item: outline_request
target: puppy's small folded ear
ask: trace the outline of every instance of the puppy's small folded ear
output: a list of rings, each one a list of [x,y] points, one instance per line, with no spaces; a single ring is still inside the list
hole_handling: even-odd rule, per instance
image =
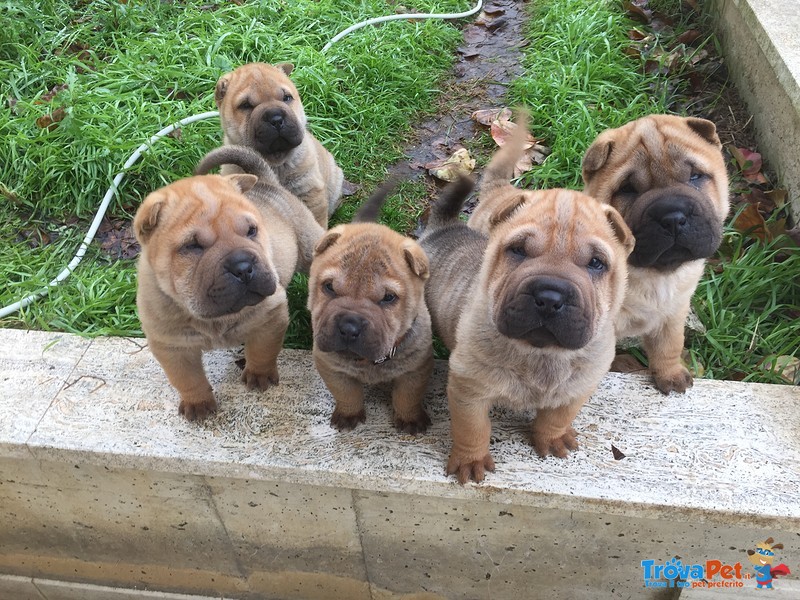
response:
[[[429,279],[429,263],[428,258],[423,249],[414,241],[410,239],[403,243],[402,248],[404,258],[412,272],[423,280]]]
[[[582,175],[584,183],[587,184],[594,173],[603,167],[607,161],[613,149],[614,145],[613,141],[600,136],[587,150],[582,161]]]
[[[519,193],[504,199],[499,207],[490,215],[489,222],[490,230],[506,220],[519,208],[526,204],[527,198],[524,194]]]
[[[230,175],[224,176],[235,188],[243,194],[253,188],[258,181],[258,176],[251,174],[232,174]]]
[[[709,120],[698,118],[690,117],[685,119],[686,124],[696,133],[708,142],[718,148],[722,147],[721,142],[718,136],[715,124]]]
[[[229,86],[230,74],[226,74],[221,77],[218,81],[215,87],[215,91],[214,96],[216,106],[219,108],[225,95],[227,92]]]
[[[294,65],[288,62],[280,63],[273,65],[278,69],[284,72],[285,75],[288,76],[292,73],[294,69]]]
[[[630,255],[634,248],[635,244],[635,239],[630,229],[618,211],[609,205],[603,205],[603,210],[615,236],[622,244],[626,252],[626,255]]]
[[[314,249],[314,256],[318,256],[324,252],[329,248],[336,243],[341,236],[341,232],[334,229],[326,233],[317,243]]]
[[[155,191],[148,195],[138,209],[133,222],[133,227],[137,240],[141,243],[145,243],[151,236],[159,221],[159,216],[167,202],[166,195],[160,191]]]

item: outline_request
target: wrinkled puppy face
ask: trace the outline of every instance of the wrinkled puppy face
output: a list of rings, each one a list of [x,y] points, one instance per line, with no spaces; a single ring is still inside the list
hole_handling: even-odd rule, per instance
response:
[[[180,180],[148,195],[136,214],[133,227],[142,246],[141,260],[147,261],[154,272],[160,290],[197,318],[208,319],[236,313],[245,307],[257,304],[276,291],[278,278],[269,255],[261,213],[241,194],[254,184],[257,178],[251,175],[234,175],[230,176],[206,175]]]
[[[288,76],[294,67],[290,64],[284,63],[274,66],[263,63],[250,63],[242,66],[220,78],[215,89],[215,101],[220,111],[223,129],[229,143],[251,147],[269,159],[279,160],[289,151],[301,144],[305,133],[306,117],[296,88]]]
[[[600,327],[617,313],[623,299],[626,276],[626,258],[633,246],[633,238],[617,212],[580,193],[566,190],[548,190],[533,192],[513,191],[492,215],[489,241],[483,267],[491,311],[495,325],[501,334],[536,347],[574,350],[583,347],[593,338]]]
[[[582,165],[586,193],[617,208],[634,234],[637,243],[629,261],[632,266],[671,271],[688,261],[710,257],[715,252],[721,240],[723,222],[728,212],[728,181],[720,144],[714,124],[707,120],[663,115],[654,115],[631,122],[620,128],[603,132],[587,151]]]
[[[360,223],[339,226],[329,231],[318,243],[310,270],[308,307],[311,313],[316,348],[323,352],[336,352],[347,358],[375,362],[385,357],[411,327],[424,302],[424,282],[428,277],[428,264],[427,257],[417,243],[381,225],[370,223]]]

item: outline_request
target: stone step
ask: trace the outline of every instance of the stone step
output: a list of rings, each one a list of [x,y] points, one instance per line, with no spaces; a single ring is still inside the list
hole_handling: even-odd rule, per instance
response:
[[[391,426],[387,389],[370,389],[365,425],[343,434],[329,427],[334,401],[315,372],[309,351],[284,350],[280,356],[281,385],[263,393],[244,389],[231,350],[208,353],[206,367],[221,406],[218,415],[202,423],[189,423],[177,414],[177,396],[142,339],[108,338],[87,339],[65,334],[0,329],[0,573],[120,587],[239,598],[468,598],[519,599],[519,589],[540,589],[540,597],[664,599],[664,591],[644,587],[642,560],[661,564],[675,556],[697,563],[711,559],[748,565],[745,551],[770,536],[787,545],[778,558],[795,568],[800,549],[800,387],[699,380],[687,395],[661,395],[644,376],[609,374],[576,420],[581,448],[566,460],[536,458],[527,442],[525,416],[499,411],[493,413],[492,450],[498,469],[481,485],[460,486],[443,473],[450,442],[445,393],[446,363],[438,362],[426,404],[433,423],[428,433],[415,437],[397,433]],[[617,461],[611,445],[626,455]]]

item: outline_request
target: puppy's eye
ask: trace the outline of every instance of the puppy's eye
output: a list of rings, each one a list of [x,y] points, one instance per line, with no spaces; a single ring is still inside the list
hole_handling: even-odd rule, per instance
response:
[[[258,228],[254,225],[250,225],[250,226],[247,233],[247,237],[250,238],[254,238],[257,236],[258,232]]]
[[[517,258],[526,258],[527,254],[524,246],[519,244],[515,245],[507,247],[507,252]]]
[[[189,253],[193,253],[202,252],[205,248],[198,242],[197,238],[193,238],[192,240],[182,246],[180,249],[181,252]]]
[[[637,192],[636,188],[633,185],[630,180],[626,180],[618,190],[617,193],[620,194],[636,194]]]
[[[592,273],[599,274],[607,270],[607,266],[604,261],[594,256],[588,263],[587,267]]]
[[[391,293],[386,293],[384,297],[382,298],[381,303],[382,304],[390,304],[396,301],[397,300],[397,296],[395,294]]]
[[[248,111],[253,109],[254,108],[252,104],[251,104],[249,100],[244,100],[244,101],[240,103],[238,108],[241,110]]]
[[[293,99],[292,95],[287,92],[284,92],[283,101],[283,102],[288,103],[292,101]]]
[[[695,172],[693,171],[689,179],[689,184],[695,186],[699,185],[706,179],[707,175],[703,173]]]
[[[332,296],[336,296],[336,293],[334,289],[333,285],[331,281],[327,281],[323,283],[322,287],[324,292]]]

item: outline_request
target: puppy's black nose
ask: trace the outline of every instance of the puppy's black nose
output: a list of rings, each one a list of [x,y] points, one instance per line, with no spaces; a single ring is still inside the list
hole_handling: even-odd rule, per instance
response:
[[[359,316],[354,314],[346,314],[339,319],[338,324],[338,329],[341,337],[346,341],[355,341],[360,336],[366,325],[366,320]]]
[[[553,289],[546,288],[536,291],[533,295],[536,308],[542,315],[548,315],[556,313],[562,310],[565,304],[564,296],[560,291]]]
[[[271,125],[277,129],[279,129],[283,126],[284,120],[283,112],[279,110],[273,110],[269,111],[265,111],[262,116],[262,120],[267,123]]]
[[[533,301],[533,307],[542,317],[546,318],[556,315],[565,309],[569,302],[572,288],[569,283],[558,278],[550,277],[542,277],[536,279],[528,289],[527,293],[531,294]]]
[[[234,252],[226,261],[224,266],[227,272],[234,276],[238,280],[245,284],[249,283],[253,279],[254,265],[253,258],[249,253],[241,252]]]
[[[665,214],[660,217],[660,223],[663,228],[675,235],[681,232],[685,227],[687,223],[687,216],[682,210],[675,210]]]

